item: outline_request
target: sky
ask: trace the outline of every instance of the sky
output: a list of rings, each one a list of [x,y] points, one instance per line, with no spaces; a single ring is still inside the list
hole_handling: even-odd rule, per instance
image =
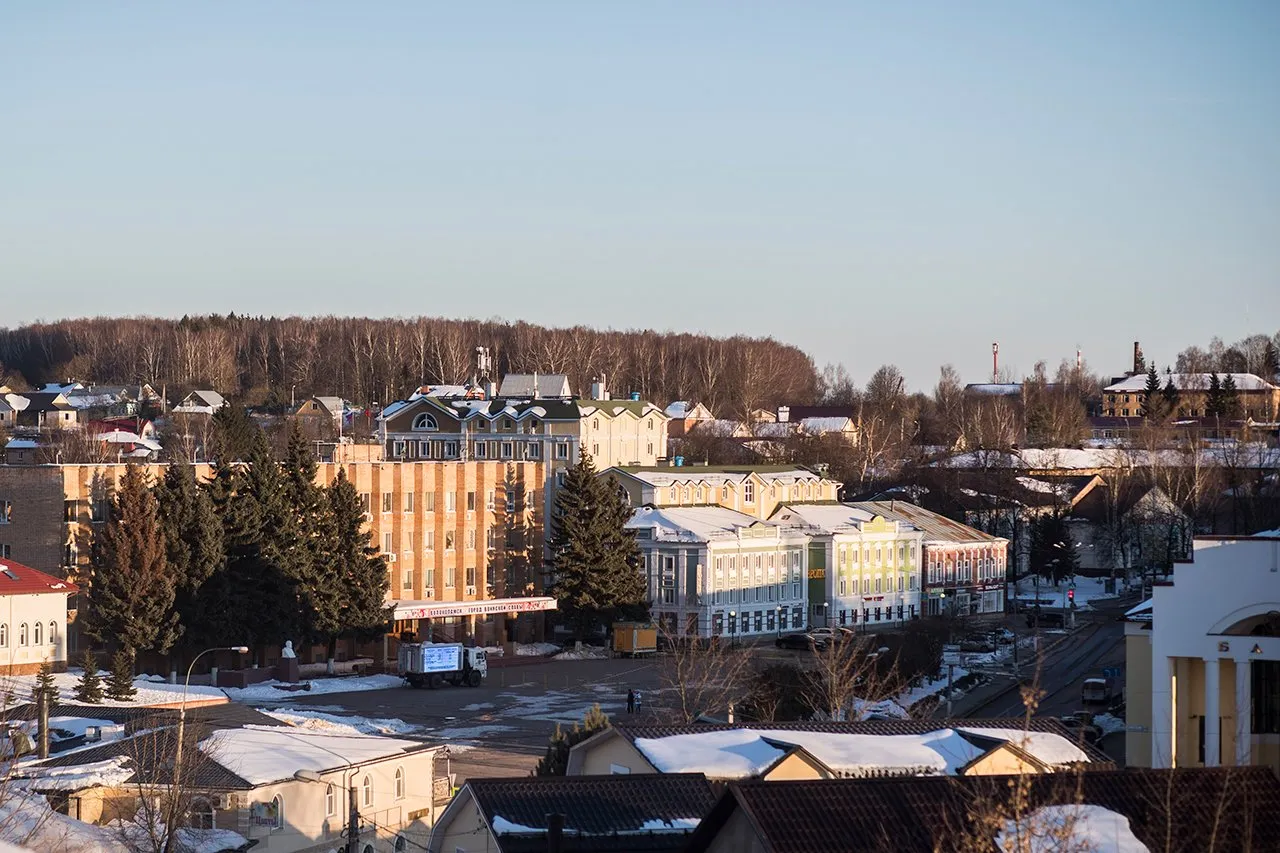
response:
[[[819,363],[842,362],[860,383],[882,363],[897,363],[913,388],[931,387],[943,362],[977,382],[990,374],[991,342],[1000,342],[1002,364],[1024,371],[1076,355],[1106,375],[1125,369],[1135,340],[1160,364],[1188,345],[1280,329],[1280,4],[1273,2],[781,2],[282,2],[40,2],[0,6],[0,327],[73,316],[200,313],[426,315],[776,337],[805,349]]]

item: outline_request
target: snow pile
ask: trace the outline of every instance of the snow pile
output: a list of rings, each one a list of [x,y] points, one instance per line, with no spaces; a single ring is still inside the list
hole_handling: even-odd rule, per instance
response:
[[[674,818],[669,820],[659,819],[648,819],[640,826],[640,831],[645,832],[680,831],[691,831],[697,828],[700,822],[700,818]]]
[[[491,823],[491,828],[494,834],[498,835],[517,834],[541,834],[546,832],[545,828],[535,828],[512,822],[500,816],[495,816]]]
[[[228,829],[196,829],[183,827],[176,832],[176,839],[181,853],[219,853],[223,851],[240,849],[247,843],[247,839],[236,832]]]
[[[481,725],[466,727],[447,727],[428,733],[433,737],[448,740],[472,740],[481,738],[494,733],[504,732],[514,730],[511,726],[495,723],[493,724]]]
[[[372,676],[350,677],[311,680],[294,685],[272,680],[267,681],[244,688],[224,688],[221,692],[236,702],[290,702],[301,696],[327,695],[333,693],[357,692],[404,687],[405,681],[398,675],[373,675]]]
[[[605,659],[610,657],[609,649],[602,647],[583,645],[581,651],[573,650],[567,650],[554,656],[554,660],[578,660]]]
[[[420,742],[377,736],[334,734],[296,728],[256,726],[251,725],[240,728],[220,730],[198,743],[201,752],[254,786],[267,784],[292,778],[296,771],[304,769],[320,773],[398,755],[421,746]]]
[[[16,845],[26,850],[53,851],[60,853],[127,853],[127,847],[108,829],[85,823],[52,811],[44,797],[11,790],[0,802],[0,842]]]
[[[538,643],[524,644],[518,644],[516,650],[517,656],[548,656],[557,654],[561,651],[561,647],[553,643],[543,642]]]
[[[1042,807],[1019,821],[1008,821],[1003,831],[997,835],[996,843],[1002,853],[1056,853],[1063,850],[1087,850],[1093,853],[1151,853],[1150,849],[1135,836],[1125,815],[1095,805],[1081,804]]]
[[[491,658],[496,657],[503,657],[505,654],[505,650],[503,647],[495,646],[484,646],[483,649],[486,653],[486,656]]]
[[[386,735],[409,734],[417,732],[420,727],[395,718],[369,718],[357,716],[343,716],[302,709],[285,708],[262,711],[268,715],[296,727],[339,734],[374,735]]]
[[[933,697],[938,697],[944,700],[948,678],[944,677],[924,680],[920,686],[909,688],[897,697],[897,703],[908,709],[920,701]],[[964,677],[969,675],[969,670],[956,666],[953,671],[952,684]],[[951,698],[955,699],[964,695],[964,691],[957,689],[953,689],[953,694]]]
[[[1124,732],[1127,728],[1125,720],[1108,713],[1094,715],[1092,723],[1099,728],[1104,736],[1120,732]]]
[[[106,760],[71,766],[46,766],[42,764],[24,765],[16,771],[27,785],[38,790],[76,791],[96,786],[117,787],[128,781],[133,775],[133,769],[126,765],[126,756],[116,756]]]
[[[105,697],[99,704],[105,707],[177,706],[182,701],[183,685],[152,681],[150,676],[141,676],[134,679],[133,684],[138,693],[134,699],[127,701],[112,700]],[[87,705],[75,698],[75,687],[82,674],[81,669],[72,669],[67,672],[54,674],[54,684],[57,691],[56,703],[64,705]],[[36,675],[22,676],[6,676],[0,682],[0,692],[6,692],[16,697],[26,697],[31,695],[36,682]],[[187,692],[188,705],[215,702],[224,702],[226,698],[222,690],[211,686],[191,685]]]

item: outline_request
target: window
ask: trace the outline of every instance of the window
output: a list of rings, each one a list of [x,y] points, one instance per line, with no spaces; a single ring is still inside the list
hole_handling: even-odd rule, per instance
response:
[[[591,453],[592,457],[599,456],[599,444],[593,444]]]
[[[97,499],[91,502],[90,522],[94,523],[104,523],[109,518],[110,502],[108,499]],[[0,502],[0,523],[7,523],[9,519],[9,506],[11,505],[7,502]]]
[[[486,549],[490,551],[496,550],[498,545],[497,528],[495,527],[488,527],[486,530]]]
[[[429,530],[424,532],[424,538],[423,543],[424,551],[430,552],[434,550],[434,531]]]
[[[69,541],[64,545],[63,566],[72,567],[76,566],[78,553],[75,541]]]
[[[383,552],[389,554],[394,552],[393,534],[390,532],[383,533]]]
[[[415,431],[438,431],[438,424],[435,418],[431,414],[425,413],[421,413],[415,417],[410,428]]]
[[[424,512],[429,513],[433,513],[435,510],[435,501],[436,493],[433,491],[424,492],[424,498],[423,502],[424,506]]]
[[[11,552],[10,545],[6,544],[0,544],[0,558],[7,559],[11,557]]]
[[[0,500],[0,524],[7,524],[11,522],[12,503],[7,500]]]
[[[275,822],[272,828],[278,830],[284,828],[284,813],[283,798],[278,795],[273,798],[272,803],[274,812]]]
[[[18,638],[18,646],[28,646],[28,627],[27,623],[21,623],[19,627]]]
[[[456,493],[452,492],[447,492],[445,495],[445,506],[446,512],[451,513],[456,512]]]
[[[455,550],[455,539],[456,533],[452,530],[447,530],[445,533],[445,552],[451,552]]]
[[[407,492],[404,496],[404,513],[413,513],[415,508],[415,492]]]
[[[73,522],[77,521],[78,515],[78,502],[75,500],[64,500],[64,522]]]
[[[525,445],[528,459],[539,459],[541,455],[541,446],[536,443],[530,443]]]
[[[443,448],[443,452],[444,458],[456,458],[458,455],[458,443],[455,441],[445,441]]]
[[[625,766],[612,763],[610,763],[609,771],[611,775],[629,775],[631,772],[630,768]]]
[[[465,546],[466,550],[475,550],[476,540],[476,531],[473,529],[469,529],[465,531]]]
[[[754,503],[754,498],[755,484],[749,480],[743,483],[743,492],[744,502],[749,504]]]
[[[394,778],[394,782],[395,800],[404,799],[406,795],[405,784],[405,773],[403,767],[397,767]]]
[[[413,586],[413,569],[405,569],[403,573],[402,584],[402,588],[406,590],[411,590]]]
[[[429,459],[431,455],[431,442],[423,440],[423,441],[418,442],[418,455],[420,458]]]
[[[730,490],[728,485],[722,486],[722,501],[728,502],[730,498]]]
[[[359,495],[360,505],[362,512],[367,514],[371,512],[371,498],[370,493],[362,492]]]
[[[476,494],[473,490],[466,493],[466,508],[467,512],[474,512],[476,504]]]
[[[506,459],[512,458],[513,454],[513,443],[509,441],[503,441],[500,446],[501,458]]]
[[[39,622],[35,622],[33,628],[33,643],[35,646],[39,646],[43,645],[43,625]]]
[[[7,623],[0,623],[0,647],[7,648],[9,644],[8,631],[8,627]]]
[[[335,816],[337,811],[336,804],[337,799],[336,794],[336,789],[332,784],[326,786],[325,799],[325,815],[329,817]]]
[[[491,512],[496,511],[496,490],[491,489],[486,492],[486,509]]]
[[[406,448],[406,442],[402,440],[395,440],[393,443],[393,447],[392,456],[396,458],[402,458],[405,456]]]
[[[555,450],[555,458],[561,460],[567,460],[569,457],[569,445],[565,442],[556,443]]]
[[[388,513],[393,511],[393,494],[389,492],[384,492],[381,497],[381,501],[382,505],[381,510],[384,513]]]
[[[371,775],[366,774],[363,778],[361,785],[361,800],[363,807],[371,807],[373,804],[373,785]]]
[[[424,586],[424,591],[434,590],[435,586],[435,571],[434,567],[428,567],[425,569]]]
[[[481,441],[476,441],[474,444],[474,457],[477,459],[488,459],[488,450],[485,442]]]
[[[197,829],[214,829],[214,811],[211,801],[199,797],[192,800],[187,823],[190,828]]]

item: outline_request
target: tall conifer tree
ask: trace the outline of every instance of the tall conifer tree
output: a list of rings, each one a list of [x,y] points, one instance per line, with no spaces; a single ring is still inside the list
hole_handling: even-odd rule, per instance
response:
[[[391,617],[386,598],[390,583],[386,561],[371,541],[371,533],[364,528],[363,508],[355,488],[340,467],[338,475],[326,491],[328,507],[328,543],[326,576],[321,584],[329,603],[317,612],[317,627],[329,640],[331,656],[337,636],[346,633],[362,638],[372,637],[386,629]]]
[[[1161,388],[1156,366],[1153,361],[1148,367],[1144,392],[1142,413],[1144,417],[1151,418],[1159,417],[1162,412],[1162,399],[1160,395]]]
[[[208,490],[200,487],[192,467],[184,461],[171,462],[155,490],[158,501],[160,525],[164,533],[167,559],[176,580],[175,608],[179,616],[184,645],[203,644],[212,631],[203,616],[201,591],[210,578],[225,565],[225,551],[222,528]]]
[[[1167,369],[1166,382],[1161,392],[1165,413],[1171,416],[1178,414],[1180,399],[1179,391],[1173,379],[1172,372]]]

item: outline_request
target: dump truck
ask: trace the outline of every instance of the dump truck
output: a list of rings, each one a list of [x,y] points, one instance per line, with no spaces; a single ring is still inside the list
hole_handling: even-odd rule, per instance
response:
[[[632,657],[657,653],[657,629],[653,624],[638,622],[620,622],[613,625],[613,651],[615,655]]]
[[[409,687],[419,688],[424,686],[434,689],[445,683],[455,686],[462,685],[478,688],[487,674],[487,657],[484,649],[464,646],[460,643],[442,643],[412,642],[400,644],[398,656],[399,670]]]

